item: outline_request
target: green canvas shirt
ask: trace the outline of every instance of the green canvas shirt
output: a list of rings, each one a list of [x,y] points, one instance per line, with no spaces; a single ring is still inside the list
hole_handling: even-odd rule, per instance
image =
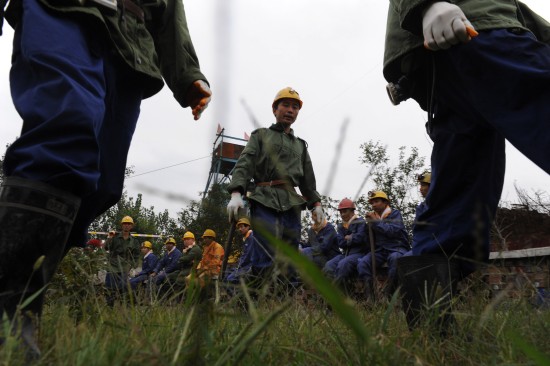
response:
[[[293,130],[285,135],[283,127],[279,124],[274,124],[268,128],[261,128],[253,131],[247,144],[237,162],[232,175],[232,180],[228,187],[228,192],[239,191],[244,195],[251,180],[257,183],[278,180],[288,180],[293,187],[298,187],[302,195],[298,194],[292,187],[285,188],[269,186],[256,186],[248,198],[265,206],[280,212],[288,211],[294,207],[305,207],[312,208],[314,203],[322,201],[316,189],[316,181],[311,159],[307,150],[307,142],[295,136]]]
[[[121,273],[127,273],[131,268],[135,268],[138,266],[140,255],[140,244],[137,239],[131,236],[127,239],[123,238],[122,234],[118,233],[115,237],[108,239],[105,244],[105,248],[108,252],[108,266],[107,270],[110,272]]]
[[[423,48],[422,22],[422,12],[423,8],[434,1],[432,0],[390,0],[387,22],[384,58],[384,77],[391,82],[396,82],[400,76],[409,74],[425,62],[424,58],[431,52]],[[455,0],[447,2],[455,4],[461,8],[465,15],[477,31],[507,28],[517,28],[529,30],[542,42],[550,43],[550,24],[531,10],[521,2],[514,0]]]
[[[145,14],[145,23],[127,10],[123,14],[119,8],[117,12],[88,0],[82,6],[79,0],[38,0],[45,6],[56,12],[70,16],[88,26],[92,32],[103,33],[105,40],[121,57],[127,65],[138,73],[144,87],[144,98],[150,97],[160,91],[164,84],[163,79],[172,91],[175,98],[183,108],[188,106],[185,97],[189,88],[195,80],[203,80],[208,82],[200,69],[199,62],[189,32],[182,0],[135,0],[134,3],[139,4]],[[6,19],[14,29],[20,18],[21,0],[10,0],[6,14]]]

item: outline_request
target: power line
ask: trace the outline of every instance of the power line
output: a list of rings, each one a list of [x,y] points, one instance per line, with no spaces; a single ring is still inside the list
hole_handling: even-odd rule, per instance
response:
[[[208,156],[206,156],[198,158],[183,162],[164,167],[149,171],[143,173],[137,174],[127,177],[127,179],[128,179],[144,175],[163,170],[171,168],[185,164],[211,157],[210,153]]]

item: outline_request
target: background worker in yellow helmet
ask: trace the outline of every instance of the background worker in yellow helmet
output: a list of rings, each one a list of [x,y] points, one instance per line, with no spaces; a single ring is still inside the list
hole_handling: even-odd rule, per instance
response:
[[[121,221],[121,232],[117,234],[113,232],[109,234],[109,238],[106,240],[105,247],[108,253],[108,269],[105,280],[105,286],[107,290],[107,294],[106,298],[108,306],[113,306],[116,298],[125,292],[130,269],[138,266],[140,250],[140,246],[138,240],[131,236],[131,231],[134,225],[133,219],[129,216],[125,216]]]
[[[238,220],[236,224],[238,230],[242,236],[243,243],[242,246],[242,250],[235,270],[228,274],[225,280],[227,282],[237,284],[240,277],[245,276],[250,272],[252,265],[254,256],[258,250],[262,250],[257,242],[252,229],[251,228],[251,224],[248,218],[244,217]]]
[[[261,255],[253,259],[253,271],[264,272],[272,267],[274,251],[273,246],[262,233],[267,232],[273,236],[286,242],[297,249],[299,244],[301,231],[301,211],[307,207],[316,211],[318,220],[322,220],[323,214],[320,195],[317,191],[314,170],[305,141],[295,136],[292,127],[297,118],[303,103],[297,91],[288,87],[277,92],[271,107],[276,121],[268,128],[260,128],[252,132],[251,136],[236,165],[228,189],[232,196],[227,208],[230,221],[236,221],[239,216],[239,209],[244,207],[243,197],[251,180],[256,185],[249,197],[251,223],[255,230],[257,240],[262,248]],[[297,186],[300,190],[300,194],[295,191]]]
[[[215,241],[216,233],[210,229],[206,229],[202,237],[204,244],[202,258],[197,268],[198,273],[201,278],[208,278],[206,279],[218,278],[221,271],[221,268],[224,256],[224,248],[220,244]]]
[[[179,299],[183,299],[184,292],[186,285],[186,279],[192,272],[196,270],[202,258],[202,249],[196,242],[194,234],[188,230],[183,236],[183,245],[182,254],[178,261],[179,272],[174,285],[174,290]]]
[[[369,202],[372,207],[373,211],[366,213],[366,220],[371,227],[375,246],[375,253],[371,252],[359,259],[357,265],[357,269],[360,280],[364,281],[365,287],[365,296],[370,299],[373,295],[373,279],[372,256],[374,255],[376,268],[381,267],[386,261],[388,265],[388,277],[386,287],[386,295],[392,295],[396,287],[396,263],[397,259],[404,255],[410,248],[407,232],[404,225],[401,213],[399,210],[391,208],[389,199],[386,193],[382,191],[373,191],[369,193]]]
[[[135,290],[139,284],[144,282],[148,280],[150,275],[154,270],[158,262],[158,258],[153,252],[153,247],[151,241],[144,241],[141,246],[141,252],[143,255],[141,270],[137,275],[129,280],[132,289]]]
[[[165,252],[164,256],[160,259],[151,275],[153,279],[155,285],[159,287],[159,291],[165,290],[168,288],[161,289],[160,286],[168,280],[171,280],[167,287],[171,286],[173,281],[174,281],[178,271],[179,271],[178,262],[182,254],[180,250],[176,246],[176,241],[173,237],[169,237],[165,242]],[[174,274],[171,276],[169,275]]]

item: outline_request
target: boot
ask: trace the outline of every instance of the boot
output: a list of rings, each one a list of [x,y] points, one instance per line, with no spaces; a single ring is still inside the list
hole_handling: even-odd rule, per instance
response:
[[[59,190],[44,183],[15,177],[7,177],[0,188],[0,320],[5,312],[14,331],[18,330],[27,353],[37,358],[40,354],[36,341],[37,322],[42,310],[45,286],[54,274],[63,256],[67,239],[80,204],[79,198],[67,192]]]
[[[397,270],[403,297],[402,301],[409,329],[411,331],[419,326],[421,322],[427,322],[434,326],[441,336],[445,336],[455,326],[455,320],[452,313],[453,297],[456,292],[456,286],[460,277],[460,271],[457,263],[442,255],[429,254],[417,256],[405,256],[397,259]]]

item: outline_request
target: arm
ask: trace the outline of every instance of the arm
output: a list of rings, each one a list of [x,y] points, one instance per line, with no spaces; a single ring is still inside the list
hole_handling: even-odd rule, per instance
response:
[[[389,238],[401,238],[405,232],[406,232],[401,213],[397,210],[392,210],[391,214],[385,219],[381,220],[371,221],[372,228],[374,232],[382,233]]]
[[[167,84],[182,107],[192,106],[195,119],[199,118],[202,111],[208,104],[211,93],[207,80],[201,71],[199,63],[188,28],[184,7],[181,0],[163,0],[155,2],[160,6],[150,7],[151,18],[147,23],[148,28],[154,39],[155,46],[159,59],[161,73]]]

